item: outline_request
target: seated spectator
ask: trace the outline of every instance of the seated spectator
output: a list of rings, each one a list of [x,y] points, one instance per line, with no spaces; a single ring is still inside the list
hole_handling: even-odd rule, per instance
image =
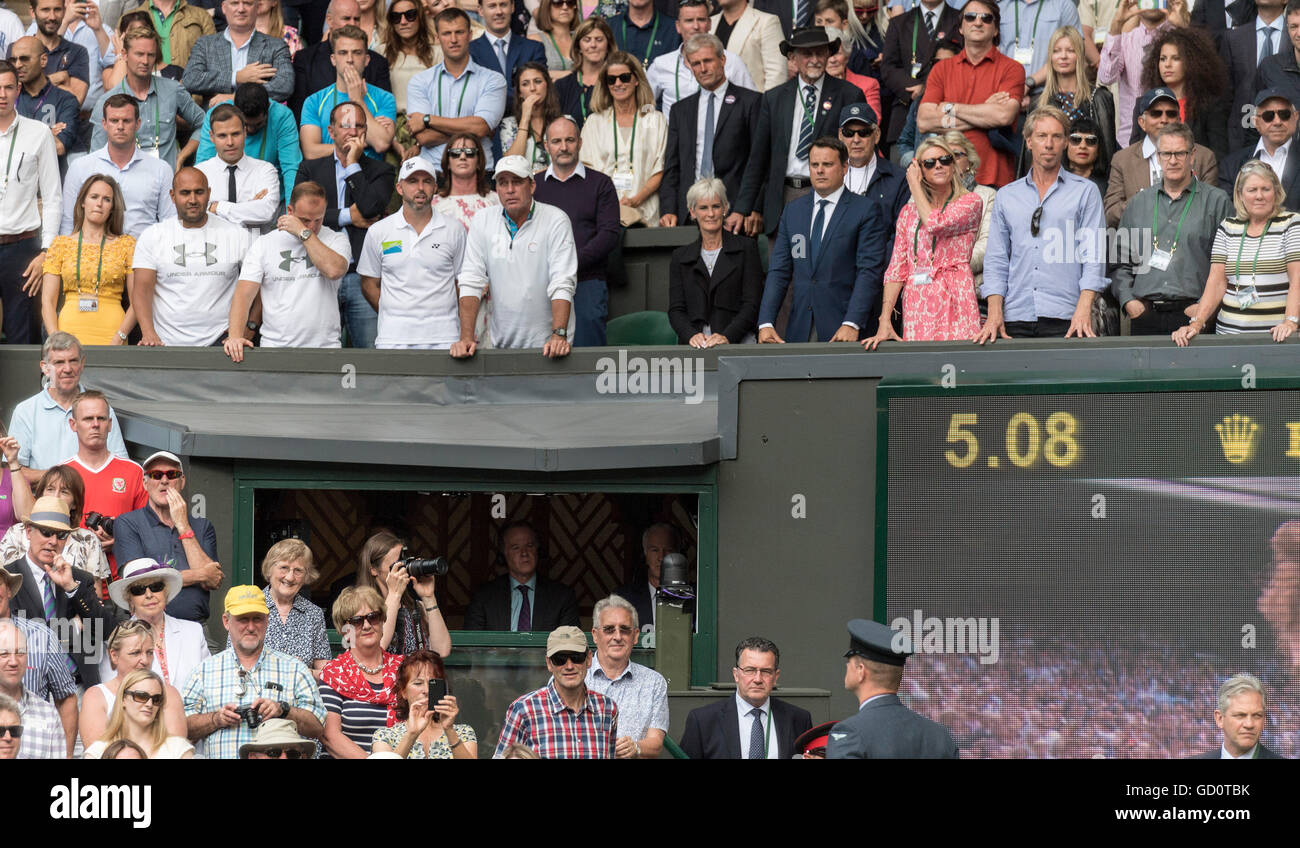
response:
[[[182,689],[189,739],[195,742],[198,755],[211,759],[237,759],[239,747],[252,739],[248,716],[254,711],[263,719],[286,718],[294,722],[300,734],[314,739],[322,734],[325,711],[310,672],[299,660],[264,646],[268,615],[263,592],[253,585],[233,586],[226,593],[223,620],[233,646],[205,660]]]
[[[175,65],[183,68],[187,63],[194,45],[202,36],[214,34],[216,30],[212,15],[206,10],[183,0],[148,0],[150,1],[129,11],[157,15],[158,25],[167,29],[167,33],[159,33],[162,48],[161,59],[166,65]],[[127,32],[126,28],[120,28],[120,32]]]
[[[1139,102],[1140,115],[1137,120],[1145,135],[1144,139],[1119,151],[1110,162],[1110,177],[1104,201],[1107,226],[1117,226],[1126,205],[1139,191],[1150,186],[1159,178],[1161,165],[1158,159],[1155,138],[1161,128],[1179,120],[1180,111],[1175,93],[1167,88],[1157,88],[1145,92]],[[1211,185],[1218,184],[1218,164],[1214,153],[1198,143],[1194,148],[1192,159],[1192,170],[1197,179]]]
[[[376,347],[391,349],[448,349],[457,338],[456,282],[465,254],[466,234],[463,228],[432,209],[436,183],[433,166],[423,157],[414,157],[403,162],[396,188],[402,199],[402,209],[375,224],[367,232],[357,268],[361,278],[362,294],[379,315]]]
[[[380,22],[384,3],[380,0],[358,0],[358,5],[360,9],[360,19],[356,25],[365,33],[368,45],[372,47],[378,46],[380,35]],[[331,31],[327,27],[326,36]]]
[[[28,648],[23,686],[36,697],[54,704],[66,737],[70,743],[76,739],[78,716],[78,690],[73,677],[74,667],[68,655],[49,626],[37,620],[11,615],[9,602],[18,594],[23,582],[23,576],[0,568],[0,621],[11,621],[24,633]]]
[[[582,18],[581,0],[541,0],[535,16],[536,33],[528,34],[529,38],[542,44],[551,78],[556,81],[573,73],[575,61],[572,57],[574,42],[574,34]]]
[[[414,139],[421,145],[423,156],[433,168],[441,161],[443,147],[452,134],[472,133],[481,140],[489,170],[496,164],[490,140],[505,112],[508,84],[503,76],[475,62],[469,54],[469,18],[462,10],[449,8],[438,14],[436,31],[443,53],[443,61],[429,70],[419,73],[412,79],[407,93],[408,125]]]
[[[1011,46],[1007,54],[1024,67],[1026,78],[1026,95],[1043,87],[1057,44],[1056,32],[1067,29],[1077,33],[1080,23],[1077,4],[1068,0],[999,0],[1000,20],[1005,22],[1006,30],[1005,42]],[[1039,105],[1058,105],[1054,103],[1043,103]]]
[[[1253,18],[1224,32],[1218,43],[1222,60],[1220,72],[1225,76],[1224,100],[1232,102],[1228,113],[1227,140],[1223,148],[1214,150],[1221,157],[1229,150],[1235,150],[1257,142],[1252,124],[1247,119],[1254,94],[1260,89],[1257,82],[1259,66],[1265,58],[1285,49],[1287,20],[1282,16],[1287,0],[1256,0]]]
[[[880,83],[872,77],[856,73],[847,68],[852,48],[844,32],[833,27],[828,27],[827,32],[831,37],[839,39],[837,50],[831,53],[826,62],[826,74],[831,77],[847,81],[862,91],[867,104],[878,114],[881,109],[881,96]]]
[[[456,358],[472,356],[477,348],[475,329],[482,292],[490,286],[494,300],[489,333],[496,348],[540,348],[546,357],[561,357],[569,354],[576,320],[572,308],[576,286],[577,258],[572,229],[567,215],[560,208],[534,202],[534,177],[527,160],[518,156],[503,157],[496,172],[497,190],[504,214],[477,216],[471,221],[459,278],[459,339],[449,351]],[[528,245],[527,251],[505,249],[521,239]]]
[[[0,760],[6,760],[17,759],[20,750],[23,726],[19,702],[5,694],[0,694]]]
[[[280,202],[279,175],[276,168],[268,162],[248,155],[245,148],[246,122],[241,112],[233,104],[223,103],[213,111],[209,121],[210,135],[217,155],[195,166],[207,177],[211,192],[209,212],[229,222],[245,227],[254,239],[273,221]]]
[[[121,191],[111,176],[100,175],[86,181],[78,194],[74,214],[74,234],[55,237],[44,259],[41,313],[47,336],[63,330],[89,345],[122,345],[136,324],[133,308],[122,310],[123,293],[130,290],[132,258],[136,239],[122,233],[125,210]],[[60,294],[64,300],[63,309],[58,309]]]
[[[74,570],[82,570],[92,575],[97,596],[106,597],[107,584],[111,577],[107,559],[104,554],[99,537],[92,531],[80,525],[84,515],[85,485],[80,474],[69,465],[56,465],[44,471],[33,489],[33,498],[58,498],[68,508],[71,530],[61,554]],[[29,551],[29,538],[22,520],[8,529],[0,541],[0,563],[10,563],[26,556]],[[20,520],[30,512],[30,507],[19,516]]]
[[[581,128],[592,111],[591,102],[596,86],[604,76],[606,61],[615,48],[614,35],[608,24],[600,17],[591,17],[582,21],[573,34],[573,45],[570,51],[574,72],[556,82],[556,91],[562,113],[574,117]]]
[[[654,109],[653,98],[649,85],[637,60],[625,52],[617,51],[610,55],[591,102],[592,112],[582,129],[582,164],[606,174],[612,179],[621,204],[620,217],[624,226],[641,225],[659,227],[658,189],[662,180],[668,127],[665,116]]]
[[[327,189],[325,223],[347,234],[352,258],[339,290],[339,309],[350,347],[360,348],[374,347],[377,330],[377,313],[363,295],[360,276],[356,270],[368,229],[384,216],[393,190],[395,171],[386,162],[363,156],[367,122],[365,113],[358,104],[344,102],[333,108],[330,115],[331,134],[337,141],[334,152],[330,156],[304,161],[296,178],[299,183],[313,181]]]
[[[636,608],[625,599],[615,594],[596,602],[593,612],[593,636],[596,646],[595,661],[590,663],[584,680],[588,689],[605,695],[615,702],[618,709],[617,739],[615,745],[615,757],[654,759],[659,756],[668,729],[669,713],[666,679],[656,671],[631,661],[631,653],[641,633]]]
[[[380,531],[369,538],[362,548],[355,582],[357,586],[373,589],[383,599],[385,612],[381,643],[385,650],[402,656],[426,648],[442,656],[450,655],[452,643],[436,599],[436,579],[432,574],[413,580],[402,563],[405,547],[402,541],[388,531]],[[409,586],[414,590],[414,594],[406,592]]]
[[[766,92],[786,82],[790,75],[786,66],[783,42],[793,36],[783,33],[781,20],[776,15],[760,11],[748,0],[719,0],[717,13],[712,16],[712,31],[728,50],[740,57],[754,83],[754,90]]]
[[[242,330],[257,327],[249,322],[251,304],[260,297],[261,309],[261,343],[263,347],[340,348],[341,327],[338,309],[338,291],[352,256],[347,236],[323,226],[328,202],[324,188],[313,182],[303,182],[295,187],[287,213],[279,217],[276,230],[256,239],[243,263],[230,308],[230,320],[223,348],[233,361],[241,362],[245,348],[253,346]]]
[[[1131,335],[1164,335],[1184,326],[1186,316],[1193,314],[1212,270],[1211,253],[1220,223],[1233,212],[1229,196],[1217,187],[1203,183],[1192,174],[1190,158],[1194,143],[1190,127],[1176,122],[1163,127],[1156,136],[1162,171],[1161,184],[1143,190],[1128,203],[1120,222],[1120,231],[1126,234],[1145,233],[1148,222],[1153,226],[1149,257],[1145,238],[1118,238],[1120,253],[1110,273],[1114,296],[1131,320]]]
[[[148,670],[135,670],[125,677],[110,712],[107,725],[101,738],[85,748],[85,759],[98,759],[110,744],[123,739],[137,743],[149,759],[191,759],[194,755],[194,747],[184,735],[170,735],[164,719],[164,709],[169,689],[158,675]]]
[[[263,560],[262,573],[267,582],[264,592],[269,612],[266,643],[270,648],[295,657],[309,669],[319,683],[321,671],[332,656],[326,630],[323,610],[309,600],[309,588],[319,577],[310,548],[300,539],[289,537],[271,546]]]
[[[580,161],[582,143],[576,121],[570,116],[561,116],[549,125],[544,137],[551,164],[537,180],[534,197],[538,202],[559,208],[569,217],[577,256],[577,279],[574,297],[574,346],[603,346],[606,342],[606,321],[608,314],[608,273],[612,254],[618,247],[621,236],[618,198],[612,181],[605,174],[585,167]]]
[[[1161,33],[1152,44],[1143,63],[1142,84],[1144,90],[1164,87],[1174,92],[1179,108],[1180,120],[1191,129],[1197,142],[1213,151],[1218,159],[1229,152],[1229,123],[1240,123],[1241,110],[1231,112],[1238,118],[1225,121],[1224,116],[1228,106],[1224,96],[1225,69],[1208,36],[1199,30],[1187,28],[1174,28]],[[1142,130],[1135,127],[1128,138],[1129,144],[1142,141]],[[1245,102],[1253,101],[1249,96]]]
[[[680,47],[681,37],[676,28],[676,21],[674,17],[660,12],[656,7],[654,0],[628,0],[626,10],[608,20],[614,35],[617,49],[634,57],[643,68],[647,67],[657,58]]]
[[[616,757],[619,710],[613,699],[589,688],[585,681],[591,659],[584,633],[577,626],[560,626],[548,635],[546,650],[547,670],[553,675],[545,686],[515,700],[508,708],[494,757],[499,760],[516,744],[527,745],[542,759],[607,759]]]
[[[697,93],[701,89],[685,44],[694,36],[702,36],[695,43],[697,52],[709,45],[718,57],[717,75],[720,81],[725,80],[740,88],[754,90],[754,83],[741,59],[725,49],[714,35],[710,42],[710,6],[706,0],[683,0],[678,9],[676,28],[682,42],[679,47],[656,58],[646,67],[646,75],[659,110],[667,117],[676,103]]]
[[[4,463],[0,470],[0,516],[0,537],[6,535],[11,528],[21,523],[21,517],[29,513],[34,499],[29,485],[22,473],[22,467],[19,460],[21,447],[17,440],[8,434],[0,422],[0,450]],[[1,555],[0,562],[6,561]]]
[[[295,115],[302,116],[304,103],[309,95],[328,86],[336,80],[337,71],[332,62],[332,45],[328,39],[318,42],[308,37],[306,46],[295,55],[293,61],[295,80],[294,93],[288,104]],[[385,91],[394,91],[389,64],[383,55],[373,50],[367,50],[368,61],[360,73],[367,84]],[[358,25],[362,16],[357,0],[330,0],[325,17],[327,29]]]
[[[959,10],[943,0],[922,0],[891,23],[885,34],[879,73],[881,85],[894,95],[888,113],[881,112],[882,122],[888,129],[887,143],[895,144],[905,124],[912,104],[920,101],[926,75],[939,43],[954,34],[959,34],[962,20]]]
[[[469,44],[470,58],[477,65],[501,75],[507,86],[506,110],[514,106],[510,91],[519,69],[528,63],[536,63],[544,67],[546,63],[545,51],[540,44],[512,31],[511,22],[514,6],[512,0],[477,0],[478,12],[484,26],[483,34],[473,39]]]
[[[437,42],[417,0],[395,0],[387,10],[384,39],[380,49],[388,63],[393,86],[392,90],[395,100],[397,132],[393,146],[403,159],[419,151],[406,120],[408,87],[412,79],[420,73],[434,67],[443,59],[441,47]]]
[[[993,132],[1014,125],[1025,93],[1025,69],[1023,64],[999,52],[1001,23],[999,8],[990,0],[969,0],[963,7],[963,51],[955,57],[938,62],[929,74],[917,117],[917,130],[926,133],[955,129],[962,131],[974,145],[981,163],[976,179],[981,184],[1002,187],[1014,179],[1015,169],[1012,151],[1004,145],[995,148],[992,142]]]
[[[110,713],[117,698],[124,678],[136,671],[153,669],[157,665],[152,627],[146,622],[136,618],[118,624],[104,642],[105,660],[112,672],[103,682],[86,688],[81,703],[78,726],[83,745],[90,746],[103,737]],[[186,719],[179,691],[169,684],[165,684],[164,722],[169,735],[185,737],[187,731]]]
[[[1122,0],[1121,6],[1112,19],[1107,37],[1101,52],[1097,75],[1098,86],[1118,84],[1117,120],[1117,148],[1129,139],[1135,121],[1133,108],[1147,87],[1142,84],[1145,57],[1152,43],[1163,33],[1175,27],[1183,28],[1188,25],[1186,0],[1172,0],[1169,9],[1157,8],[1140,9],[1138,0]]]
[[[1089,120],[1098,127],[1101,150],[1099,157],[1108,161],[1118,148],[1113,130],[1115,125],[1115,104],[1108,87],[1091,84],[1085,71],[1084,43],[1077,30],[1072,27],[1062,27],[1052,33],[1050,59],[1045,68],[1045,82],[1034,106],[1053,106],[1062,110],[1070,121]],[[1027,171],[1030,164],[1026,149],[1022,154],[1022,169]]]
[[[723,226],[729,210],[726,188],[717,177],[704,177],[687,191],[686,208],[698,226],[700,235],[696,241],[675,250],[669,268],[669,319],[681,343],[697,348],[707,348],[725,344],[753,342],[763,285],[763,272],[756,241],[726,232]],[[650,582],[657,587],[657,573]]]
[[[182,83],[189,92],[208,99],[210,105],[230,101],[238,84],[249,82],[264,84],[270,99],[285,101],[293,93],[294,74],[290,52],[284,40],[257,31],[258,0],[222,0],[221,7],[228,24],[223,34],[201,36],[193,46],[182,77]]]
[[[1283,190],[1274,169],[1256,159],[1241,166],[1234,187],[1233,202],[1237,215],[1220,222],[1211,251],[1209,278],[1188,324],[1171,333],[1178,346],[1186,346],[1217,314],[1215,334],[1271,334],[1274,341],[1283,342],[1300,324],[1300,254],[1294,246],[1295,228],[1300,225],[1300,215],[1285,211]],[[1256,242],[1247,259],[1241,253],[1249,240]],[[1272,270],[1260,272],[1261,265]]]
[[[1278,90],[1266,90],[1260,92],[1254,100],[1255,110],[1253,119],[1261,140],[1253,147],[1246,147],[1234,152],[1220,162],[1218,186],[1226,192],[1231,191],[1240,168],[1249,160],[1256,159],[1273,168],[1285,192],[1285,208],[1291,211],[1300,211],[1300,145],[1293,143],[1300,121],[1296,104]],[[1300,32],[1300,20],[1296,29]]]
[[[972,338],[980,329],[979,311],[969,259],[982,217],[982,199],[956,179],[956,151],[939,136],[931,136],[922,141],[906,175],[912,198],[900,215],[890,264],[884,276],[884,290],[877,333],[862,343],[866,350],[875,350],[883,340],[946,341]],[[902,297],[903,336],[896,334],[890,317],[901,293]]]
[[[655,523],[643,532],[641,541],[644,567],[636,570],[631,581],[615,590],[615,594],[633,604],[643,632],[653,631],[657,614],[656,594],[660,586],[663,557],[670,553],[681,553],[682,544],[680,535],[674,526],[668,523]]]
[[[80,104],[74,95],[54,85],[46,74],[48,49],[40,39],[33,36],[26,36],[15,41],[9,49],[9,58],[16,70],[20,86],[16,106],[19,115],[40,122],[50,129],[54,139],[61,172],[66,171],[66,153],[75,146],[80,130]]]
[[[65,11],[57,26],[66,40],[84,48],[88,55],[88,90],[81,103],[93,104],[104,96],[103,74],[115,61],[114,31],[117,27],[117,17],[103,14],[99,8],[64,2]],[[89,126],[82,123],[78,132],[78,138],[74,150],[85,151],[89,136]],[[66,65],[63,57],[56,52],[53,64],[47,67],[57,69],[61,65]],[[27,35],[38,35],[38,29],[34,23],[28,27]],[[6,39],[9,45],[15,40]]]
[[[723,60],[725,51],[716,36],[702,32],[689,35],[678,56],[684,57],[692,78],[692,92],[676,100],[671,110],[664,106],[663,112],[669,116],[663,179],[659,191],[661,226],[675,226],[686,223],[686,193],[700,179],[714,177],[720,179],[731,198],[739,194],[761,107],[762,95],[728,77]],[[702,5],[683,6],[683,20],[695,21],[694,15],[704,15]],[[736,214],[732,230],[739,229],[742,218]]]
[[[519,156],[528,161],[534,173],[545,171],[550,163],[544,140],[546,127],[560,115],[558,100],[545,66],[540,63],[530,62],[520,65],[514,77],[513,113],[503,118],[497,137],[497,145],[504,155]]]
[[[132,618],[148,622],[153,638],[154,660],[152,669],[173,686],[183,686],[193,672],[210,654],[202,623],[166,615],[166,606],[181,592],[182,580],[180,572],[151,558],[141,558],[127,562],[122,568],[122,577],[109,586],[109,596],[118,607],[128,612]],[[101,677],[108,678],[110,669],[106,658],[101,664]]]
[[[886,226],[887,250],[892,253],[896,223],[909,197],[909,189],[904,170],[878,154],[880,131],[877,115],[869,104],[852,104],[841,110],[839,121],[839,139],[845,145],[849,159],[844,185],[848,191],[867,197],[879,205],[882,221]]]
[[[448,693],[435,704],[429,704],[430,683],[434,680],[446,680],[447,675],[442,660],[437,654],[427,650],[421,650],[406,656],[398,667],[394,711],[398,724],[374,730],[371,748],[374,753],[393,752],[406,759],[477,759],[477,736],[470,725],[455,723],[459,712],[458,703],[454,695]]]
[[[884,42],[883,34],[879,29],[874,15],[865,20],[859,17],[853,4],[847,0],[816,0],[812,4],[813,10],[811,24],[839,30],[842,40],[841,47],[845,55],[845,66],[855,84],[859,84],[859,78],[865,77],[874,80],[876,92],[880,91],[879,71]],[[873,106],[879,115],[879,108]]]
[[[235,91],[233,105],[244,115],[244,151],[247,156],[269,163],[278,171],[283,202],[287,204],[303,158],[299,144],[297,122],[289,108],[278,102],[270,101],[263,86],[255,83],[240,84]],[[211,125],[214,108],[206,115],[195,163],[202,163],[215,157],[217,152],[211,136]]]
[[[368,587],[349,587],[343,591],[333,605],[332,618],[336,629],[344,639],[345,651],[323,668],[319,690],[326,712],[322,742],[326,757],[338,759],[359,759],[370,755],[374,733],[394,723],[399,668],[402,656],[384,651],[381,644],[385,618],[384,603],[376,591]]]
[[[327,157],[334,152],[333,139],[329,132],[329,122],[342,94],[345,100],[359,105],[366,113],[366,155],[377,159],[390,148],[396,131],[396,112],[395,99],[391,93],[367,82],[362,74],[369,59],[364,35],[357,27],[345,26],[331,31],[332,60],[337,74],[334,83],[309,95],[303,106],[300,129],[300,141],[306,160]]]
[[[875,336],[885,261],[885,225],[879,205],[866,198],[844,190],[844,178],[848,164],[847,150],[837,138],[827,136],[811,143],[808,156],[813,193],[800,197],[786,206],[781,215],[759,311],[758,340],[763,343],[807,342],[817,340],[828,342],[858,342],[860,335]],[[793,287],[784,337],[774,328],[787,290]]]
[[[974,340],[981,344],[1001,338],[1095,336],[1091,317],[1093,301],[1104,288],[1103,259],[1095,248],[1105,227],[1100,199],[1091,183],[1062,168],[1069,120],[1055,107],[1039,107],[1026,118],[1024,130],[1034,163],[1028,175],[999,190],[994,204],[981,292],[988,300],[988,318]],[[1052,254],[1049,246],[1065,232],[1075,233],[1075,243],[1086,247],[1063,256]]]
[[[297,28],[285,24],[281,6],[281,0],[258,0],[257,4],[256,27],[257,31],[274,39],[282,40],[287,48],[291,59],[302,49],[303,43]]]
[[[21,745],[16,759],[68,759],[72,753],[72,741],[67,738],[58,713],[53,705],[26,689],[23,678],[27,667],[28,645],[24,632],[9,620],[0,620],[0,696],[18,707],[20,730],[15,738],[12,720],[6,719],[3,732],[8,736],[1,744],[14,744],[8,740],[21,739]]]
[[[170,194],[173,171],[165,162],[141,149],[137,142],[140,123],[140,104],[133,96],[117,91],[98,104],[102,112],[103,146],[92,150],[69,165],[63,185],[61,233],[73,233],[76,214],[82,207],[76,200],[89,179],[99,175],[110,176],[120,189],[124,210],[122,233],[136,240],[148,226],[175,216],[176,212]]]
[[[1104,197],[1109,185],[1109,168],[1110,158],[1101,156],[1104,143],[1104,132],[1095,122],[1088,118],[1079,118],[1072,122],[1069,129],[1067,153],[1065,164],[1066,169],[1075,174],[1091,181],[1097,186],[1100,194]]]
[[[1256,92],[1274,90],[1294,104],[1300,102],[1300,0],[1288,0],[1284,11],[1285,31],[1290,41],[1278,44],[1275,54],[1260,59],[1254,84]]]
[[[51,82],[57,87],[73,95],[79,105],[85,103],[90,88],[91,70],[89,53],[85,47],[63,37],[67,7],[65,0],[29,0],[32,22],[30,34],[43,42],[55,67],[60,68],[51,77]],[[99,73],[98,56],[96,56],[94,72]]]
[[[312,759],[316,752],[316,742],[300,736],[293,722],[283,719],[269,719],[259,725],[255,731],[251,741],[240,746],[239,751],[239,759]]]
[[[507,573],[477,587],[465,614],[465,630],[514,631],[518,632],[539,631],[565,626],[577,628],[579,621],[577,602],[573,590],[565,585],[537,574],[539,555],[537,533],[527,521],[515,521],[506,525],[501,532],[501,553]]]
[[[186,167],[177,172],[172,182],[172,197],[178,217],[152,225],[139,237],[134,255],[135,306],[142,337],[141,346],[208,346],[224,339],[231,302],[242,259],[247,254],[252,238],[248,230],[209,213],[211,192],[205,174],[197,169]]]
[[[140,28],[151,31],[158,32],[151,13],[145,6],[121,15],[115,28],[112,53],[115,61],[104,71],[103,86],[107,92],[119,86],[126,74],[126,56],[122,44],[122,36],[133,29]],[[155,61],[154,72],[178,82],[183,74],[182,66],[164,63],[160,50]],[[116,0],[106,0],[101,6],[101,16],[105,13],[109,4]]]
[[[125,57],[125,77],[112,90],[113,94],[121,93],[135,99],[141,123],[135,134],[145,155],[160,159],[173,171],[197,150],[198,138],[196,133],[178,150],[178,123],[182,122],[192,130],[199,129],[205,114],[179,82],[153,74],[160,47],[159,35],[151,30],[136,27],[121,36]],[[90,118],[94,127],[91,140],[92,150],[107,145],[104,110],[107,105],[116,105],[111,96],[95,104]],[[177,46],[176,41],[171,41],[174,51]]]
[[[438,194],[441,198],[434,208],[441,215],[458,220],[468,232],[469,225],[476,213],[486,208],[499,206],[500,202],[492,188],[486,172],[486,158],[476,135],[455,135],[443,149],[443,160],[439,171]]]

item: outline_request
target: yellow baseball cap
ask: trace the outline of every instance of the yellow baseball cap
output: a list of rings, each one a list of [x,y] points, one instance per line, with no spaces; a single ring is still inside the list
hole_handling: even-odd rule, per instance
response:
[[[253,585],[232,586],[225,596],[224,607],[225,613],[234,616],[255,613],[269,615],[269,610],[266,604],[263,590]]]

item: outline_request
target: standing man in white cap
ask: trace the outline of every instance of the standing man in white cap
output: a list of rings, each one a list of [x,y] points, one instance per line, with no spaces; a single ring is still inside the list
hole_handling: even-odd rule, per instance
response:
[[[591,660],[585,633],[577,627],[566,624],[549,633],[546,649],[546,665],[552,676],[545,686],[515,700],[508,708],[494,758],[503,758],[506,751],[513,743],[527,745],[542,759],[603,759],[616,757],[618,709],[613,700],[588,688],[585,679]]]
[[[497,165],[496,183],[503,214],[479,214],[471,221],[461,277],[459,341],[450,347],[452,357],[471,357],[477,348],[474,328],[483,291],[491,286],[493,309],[490,325],[493,342],[497,348],[541,348],[544,355],[553,358],[569,354],[574,326],[573,305],[577,276],[577,253],[570,219],[563,209],[534,201],[534,177],[529,162],[522,156],[504,156]]]
[[[212,523],[204,517],[190,515],[188,505],[183,495],[186,479],[181,459],[168,451],[158,451],[144,461],[144,487],[148,500],[145,506],[121,515],[115,523],[115,543],[119,561],[125,563],[144,558],[168,564],[181,573],[183,586],[178,595],[167,604],[167,614],[176,618],[203,623],[209,616],[209,592],[219,588],[223,575],[217,557],[216,533]]]
[[[465,255],[465,228],[434,210],[432,204],[437,195],[434,168],[424,157],[414,157],[402,163],[396,188],[402,199],[402,209],[368,228],[357,266],[363,295],[379,315],[376,348],[425,349],[448,349],[459,337],[455,284]]]

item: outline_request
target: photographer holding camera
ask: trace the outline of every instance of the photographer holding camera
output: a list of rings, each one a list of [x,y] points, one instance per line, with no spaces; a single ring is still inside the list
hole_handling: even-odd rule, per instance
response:
[[[450,655],[452,645],[450,635],[436,599],[436,577],[446,573],[446,560],[441,558],[434,560],[403,559],[404,544],[396,535],[382,529],[372,535],[363,545],[355,584],[357,588],[368,587],[377,592],[382,600],[385,613],[381,642],[382,648],[400,656],[425,648],[443,656]],[[417,565],[416,574],[411,573],[408,567]],[[414,597],[407,591],[408,587],[414,590]]]
[[[296,724],[300,734],[311,739],[321,736],[325,714],[315,682],[307,668],[297,659],[264,646],[269,612],[262,590],[253,585],[233,586],[226,594],[222,620],[230,636],[231,647],[203,661],[182,689],[189,739],[195,743],[199,755],[211,759],[237,759],[240,746],[253,740],[253,730],[266,718],[287,718]]]

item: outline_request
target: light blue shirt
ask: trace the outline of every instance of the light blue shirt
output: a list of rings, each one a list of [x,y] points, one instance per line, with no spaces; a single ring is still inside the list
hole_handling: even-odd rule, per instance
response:
[[[586,686],[590,689],[610,697],[618,707],[618,734],[639,741],[645,738],[649,729],[657,729],[667,733],[669,722],[669,711],[666,680],[660,673],[632,661],[616,678],[608,678],[597,656],[593,658],[586,675]]]
[[[71,409],[60,407],[45,388],[40,393],[23,400],[16,406],[9,425],[9,432],[20,444],[18,460],[25,467],[42,470],[61,464],[78,453],[78,439],[70,425]],[[108,436],[107,448],[113,455],[123,459],[129,459],[116,415],[110,406],[111,429]]]
[[[245,152],[248,156],[265,161],[277,167],[280,173],[284,201],[287,205],[303,158],[300,145],[297,121],[292,112],[287,106],[272,100],[269,105],[267,125],[260,131],[246,136]],[[211,110],[209,110],[203,124],[196,160],[197,164],[215,157],[216,152],[210,136]]]
[[[96,174],[106,174],[113,177],[122,189],[125,206],[124,232],[136,238],[150,225],[177,216],[170,194],[173,172],[166,162],[146,154],[137,147],[125,168],[119,169],[110,158],[106,147],[101,147],[70,163],[63,185],[62,215],[60,234],[70,234],[73,229],[76,199],[86,179]]]
[[[1255,21],[1256,35],[1256,56],[1258,65],[1264,54],[1265,36],[1267,31],[1272,30],[1272,54],[1276,54],[1291,47],[1285,26],[1285,15],[1280,15],[1271,23],[1265,23],[1258,15]]]
[[[249,50],[254,35],[251,33],[242,47],[236,46],[229,29],[225,29],[222,34],[223,38],[227,41],[231,49],[231,64],[232,68],[231,81],[232,90],[238,85],[236,79],[237,75],[248,63]]]
[[[441,62],[411,78],[407,93],[407,112],[452,118],[472,116],[482,118],[494,133],[504,116],[506,100],[506,82],[503,76],[470,60],[459,77],[453,77]],[[445,144],[422,147],[422,155],[439,170]],[[495,163],[489,137],[481,141],[488,169],[493,170]]]
[[[337,203],[339,211],[338,224],[339,229],[352,224],[349,204],[345,204],[346,185],[344,181],[349,176],[361,172],[360,164],[354,164],[344,167],[336,152],[334,159],[335,183],[337,191]]]
[[[340,97],[335,83],[310,95],[305,102],[301,114],[301,126],[317,126],[320,130],[322,144],[333,144],[328,128],[331,112],[337,104],[351,100],[348,96]],[[395,97],[389,92],[368,84],[366,84],[365,105],[373,118],[384,117],[396,121]],[[367,156],[376,159],[382,158],[368,145],[363,153]]]
[[[1003,0],[999,4],[1001,23],[999,31],[1001,44],[998,49],[1005,55],[1014,58],[1016,48],[1032,49],[1032,57],[1026,71],[1028,75],[1035,72],[1046,64],[1050,57],[1052,48],[1051,35],[1058,27],[1069,26],[1079,29],[1080,21],[1076,5],[1066,0],[1038,0],[1029,4],[1023,0]],[[1019,18],[1019,35],[1018,40],[1016,24],[1017,6]]]
[[[1071,319],[1083,289],[1099,292],[1104,289],[1103,266],[1106,231],[1101,196],[1094,183],[1060,168],[1055,183],[1041,201],[1031,173],[1003,187],[996,194],[991,217],[984,270],[983,296],[1000,295],[1004,297],[1004,321],[1035,321],[1040,318]],[[1030,229],[1036,213],[1041,208],[1037,237]]]
[[[738,693],[734,696],[739,722],[740,759],[749,759],[749,746],[752,733],[752,728],[755,718],[751,713],[754,707],[746,701]],[[777,759],[779,747],[777,741],[777,729],[772,725],[771,700],[769,697],[760,708],[766,749],[765,759]]]
[[[511,604],[511,631],[517,631],[519,618],[522,607],[524,593],[519,591],[517,587],[524,586],[529,587],[528,596],[531,611],[535,611],[537,578],[535,572],[526,583],[520,583],[510,576]]]

